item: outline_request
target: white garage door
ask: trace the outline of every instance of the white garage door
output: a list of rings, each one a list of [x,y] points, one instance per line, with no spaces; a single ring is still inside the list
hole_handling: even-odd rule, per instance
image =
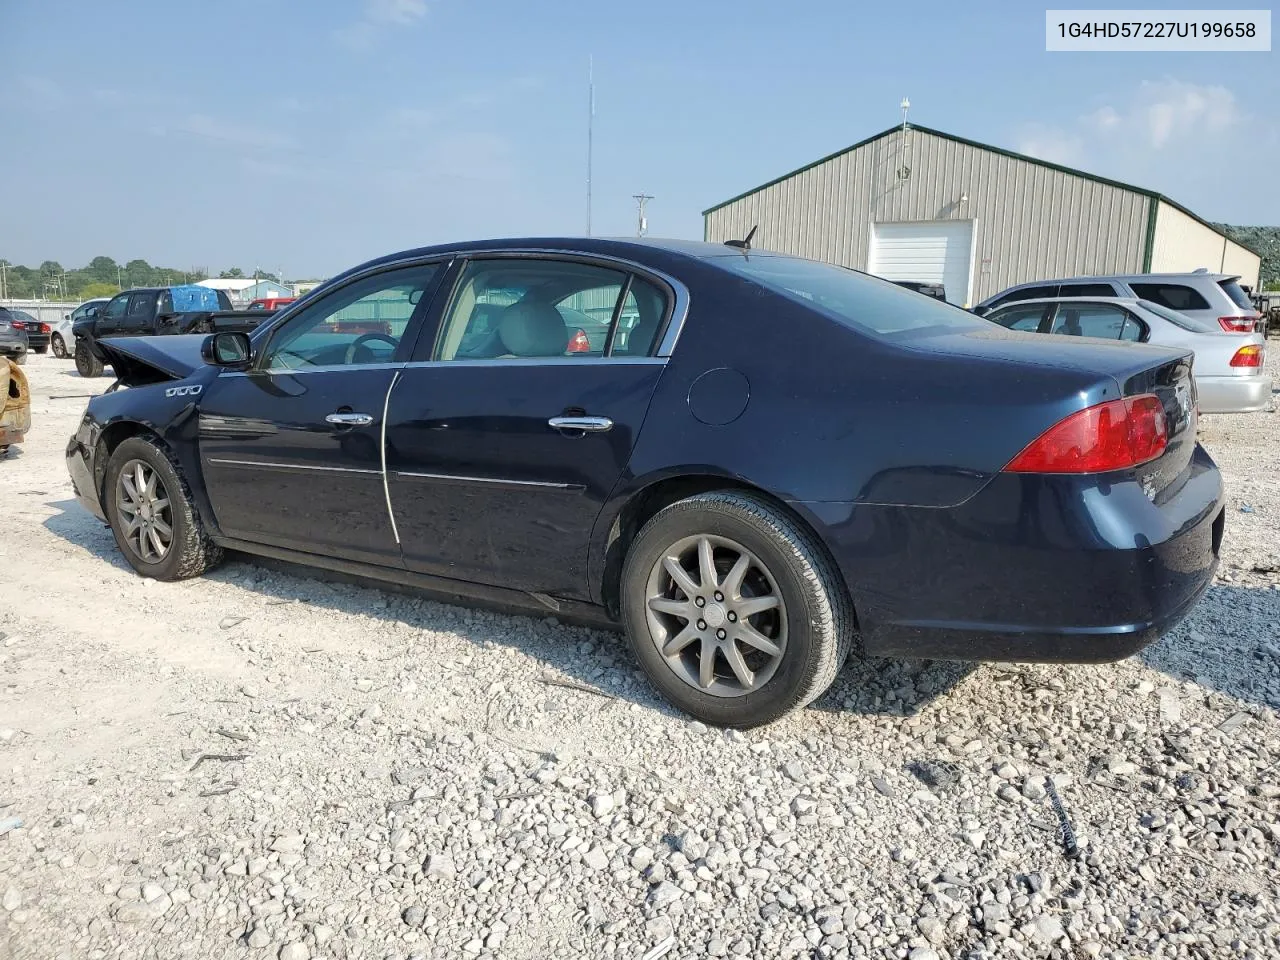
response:
[[[968,304],[970,285],[973,220],[940,221],[873,224],[868,272],[887,279],[943,283],[948,302],[964,306]]]

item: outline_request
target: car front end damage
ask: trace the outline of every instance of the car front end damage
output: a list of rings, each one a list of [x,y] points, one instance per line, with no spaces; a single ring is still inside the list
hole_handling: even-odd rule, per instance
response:
[[[25,375],[15,362],[3,358],[0,362],[0,396],[4,398],[3,406],[0,410],[0,451],[12,444],[21,443],[31,428],[31,406],[29,388]]]

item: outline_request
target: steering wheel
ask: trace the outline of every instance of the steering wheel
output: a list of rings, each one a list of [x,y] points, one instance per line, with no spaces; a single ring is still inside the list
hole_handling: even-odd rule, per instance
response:
[[[398,347],[399,340],[389,335],[381,333],[367,333],[357,337],[347,348],[344,360],[344,364],[352,364],[355,360],[357,350],[362,347],[366,341],[375,340],[381,340],[391,344],[393,349]],[[365,347],[365,353],[371,358],[367,361],[362,358],[362,362],[372,362],[372,352]]]

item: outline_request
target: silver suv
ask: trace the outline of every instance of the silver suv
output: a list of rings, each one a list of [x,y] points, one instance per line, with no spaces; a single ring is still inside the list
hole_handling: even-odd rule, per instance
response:
[[[1208,327],[1236,333],[1262,332],[1265,321],[1257,312],[1235,275],[1212,273],[1202,269],[1190,273],[1146,274],[1079,277],[1058,280],[1033,282],[1016,285],[981,302],[973,310],[982,316],[996,307],[1023,300],[1066,297],[1109,297],[1134,298],[1154,303],[1200,321]]]

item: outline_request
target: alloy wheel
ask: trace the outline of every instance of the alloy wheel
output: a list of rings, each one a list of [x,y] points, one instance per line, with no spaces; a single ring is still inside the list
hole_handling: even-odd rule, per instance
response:
[[[126,462],[118,477],[116,487],[116,502],[118,519],[122,526],[122,535],[129,548],[138,558],[147,563],[159,563],[167,554],[172,544],[173,534],[173,520],[169,496],[162,479],[151,465],[142,460],[135,459]]]
[[[666,549],[651,569],[646,591],[646,615],[651,638],[672,672],[687,684],[704,693],[719,697],[740,697],[761,689],[777,671],[787,647],[787,621],[785,604],[774,577],[760,559],[741,544],[723,536],[699,535],[683,538]]]

